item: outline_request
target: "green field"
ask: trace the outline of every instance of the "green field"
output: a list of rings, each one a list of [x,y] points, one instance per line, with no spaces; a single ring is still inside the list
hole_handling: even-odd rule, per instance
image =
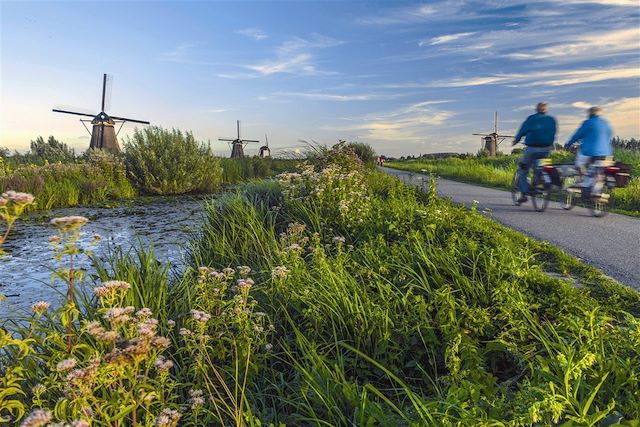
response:
[[[552,247],[505,228],[479,214],[436,198],[434,185],[426,194],[404,185],[396,179],[364,168],[348,151],[337,149],[295,173],[281,174],[277,180],[253,182],[209,202],[201,233],[192,238],[189,252],[190,266],[182,275],[173,275],[148,252],[120,253],[100,270],[96,293],[75,296],[75,301],[54,312],[34,306],[35,313],[16,325],[6,324],[11,333],[0,330],[0,416],[12,424],[28,415],[68,422],[91,419],[96,426],[130,425],[375,426],[637,425],[640,411],[640,295]],[[67,235],[59,257],[79,256],[72,235]],[[69,278],[70,270],[60,270],[60,277]]]
[[[440,159],[416,159],[386,162],[386,166],[398,169],[421,173],[427,173],[442,177],[509,190],[521,154],[516,155],[500,156],[495,158],[470,156],[465,158],[451,157]],[[614,189],[611,204],[614,210],[633,215],[640,215],[640,150],[615,149],[615,158],[631,166],[632,180],[627,187]],[[574,155],[561,151],[553,151],[551,157],[554,163],[573,163]]]

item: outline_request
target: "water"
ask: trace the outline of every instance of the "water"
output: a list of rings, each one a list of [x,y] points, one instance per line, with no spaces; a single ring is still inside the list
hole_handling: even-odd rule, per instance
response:
[[[145,247],[153,246],[159,261],[169,261],[175,266],[182,265],[185,245],[190,232],[197,231],[201,223],[205,199],[199,198],[180,197],[176,198],[142,198],[128,204],[110,208],[90,207],[68,208],[34,213],[17,222],[9,240],[4,246],[6,254],[0,257],[0,293],[8,297],[0,303],[0,321],[29,309],[32,303],[42,300],[50,302],[54,306],[58,306],[61,300],[60,293],[66,292],[66,287],[63,283],[52,281],[51,272],[59,263],[53,259],[54,251],[48,240],[56,232],[48,223],[52,218],[73,215],[85,216],[91,221],[82,228],[79,245],[92,249],[95,255],[107,255],[110,246],[119,246],[127,250],[140,239]],[[103,237],[93,245],[93,237],[96,233]],[[81,265],[85,269],[90,268],[85,256]]]

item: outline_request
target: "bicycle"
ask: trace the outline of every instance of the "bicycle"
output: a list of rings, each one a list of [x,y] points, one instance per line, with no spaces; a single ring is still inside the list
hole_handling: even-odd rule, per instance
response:
[[[625,187],[630,182],[629,165],[604,159],[598,159],[590,164],[582,180],[576,168],[572,165],[557,165],[553,166],[561,177],[561,189],[563,196],[563,209],[570,210],[576,205],[580,198],[594,217],[603,217],[607,215],[609,208],[609,202],[611,191],[616,187]]]
[[[529,183],[529,191],[527,195],[531,198],[534,209],[539,212],[543,212],[547,208],[553,189],[553,180],[550,173],[554,168],[549,168],[551,160],[547,157],[542,159],[537,159],[532,170],[532,177],[527,176]],[[518,168],[513,176],[511,190],[512,200],[515,206],[520,206],[519,200],[522,196],[519,187],[520,172]]]

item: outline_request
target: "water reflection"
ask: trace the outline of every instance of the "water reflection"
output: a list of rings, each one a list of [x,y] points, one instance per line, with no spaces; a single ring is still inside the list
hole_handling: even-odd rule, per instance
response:
[[[83,227],[79,243],[84,247],[93,246],[93,251],[97,256],[107,254],[109,246],[119,246],[126,249],[137,244],[137,239],[141,240],[145,247],[153,246],[159,260],[171,261],[172,265],[180,266],[189,232],[197,231],[201,221],[205,199],[199,198],[179,197],[181,198],[144,198],[130,204],[111,208],[86,207],[61,209],[31,214],[17,223],[10,239],[5,245],[6,255],[0,257],[0,292],[8,298],[0,303],[0,319],[10,317],[21,310],[28,309],[31,304],[39,300],[50,301],[54,306],[60,299],[59,292],[65,292],[65,286],[61,283],[52,283],[51,270],[57,265],[53,259],[54,253],[47,239],[56,232],[47,222],[54,217],[74,215],[81,215],[90,219],[89,223]],[[104,238],[95,245],[91,244],[96,233]],[[86,260],[81,266],[88,268]]]

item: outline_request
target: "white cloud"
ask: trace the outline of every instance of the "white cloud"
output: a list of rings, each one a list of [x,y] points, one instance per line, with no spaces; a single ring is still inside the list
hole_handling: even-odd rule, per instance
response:
[[[479,76],[467,78],[457,78],[426,84],[423,86],[440,87],[465,87],[489,85],[496,84],[507,85],[524,86],[528,85],[535,86],[562,86],[596,82],[615,79],[636,79],[640,78],[640,68],[636,67],[627,67],[629,68],[593,69],[571,70],[560,70],[537,72],[523,73],[501,74],[490,76]]]
[[[450,111],[437,109],[431,106],[448,102],[448,100],[440,101],[425,101],[408,105],[393,110],[366,115],[355,120],[353,125],[335,127],[326,129],[345,132],[356,132],[359,138],[364,138],[376,141],[382,141],[398,143],[404,142],[413,143],[422,143],[432,136],[434,129],[446,123],[455,114]]]
[[[614,130],[614,134],[624,138],[628,138],[632,137],[637,138],[640,136],[640,97],[629,97],[606,103],[603,107],[603,111],[604,117],[609,119]]]
[[[640,48],[640,27],[636,26],[635,27],[594,34],[570,36],[566,42],[560,43],[546,47],[529,50],[525,53],[520,52],[507,54],[507,56],[514,59],[534,60],[545,59],[567,60],[579,58],[600,58],[617,54],[628,53],[637,53]]]
[[[637,0],[560,0],[566,4],[597,4],[607,6],[631,6],[638,7],[638,3]]]
[[[262,75],[270,75],[280,73],[286,73],[308,75],[333,75],[338,73],[318,69],[313,58],[315,57],[309,52],[314,49],[322,49],[340,45],[342,42],[338,40],[317,34],[313,34],[310,38],[306,39],[299,37],[293,38],[281,44],[276,50],[276,59],[265,61],[260,63],[248,65],[245,67]]]
[[[244,28],[246,29],[241,29],[234,32],[237,34],[242,35],[253,39],[257,41],[263,40],[269,37],[261,30],[256,28]]]
[[[260,99],[265,100],[275,98],[302,98],[311,100],[322,101],[348,102],[353,101],[392,100],[390,99],[395,99],[401,96],[400,94],[379,94],[375,93],[353,94],[346,95],[315,92],[276,92],[268,97],[263,97]]]
[[[585,110],[591,107],[592,105],[588,103],[581,101],[575,101],[577,102],[573,102],[571,105],[576,108]]]
[[[437,45],[441,44],[448,43],[468,37],[476,33],[474,32],[462,32],[464,33],[449,34],[431,38],[427,40],[423,40],[419,42],[419,46],[421,47],[425,45]]]

